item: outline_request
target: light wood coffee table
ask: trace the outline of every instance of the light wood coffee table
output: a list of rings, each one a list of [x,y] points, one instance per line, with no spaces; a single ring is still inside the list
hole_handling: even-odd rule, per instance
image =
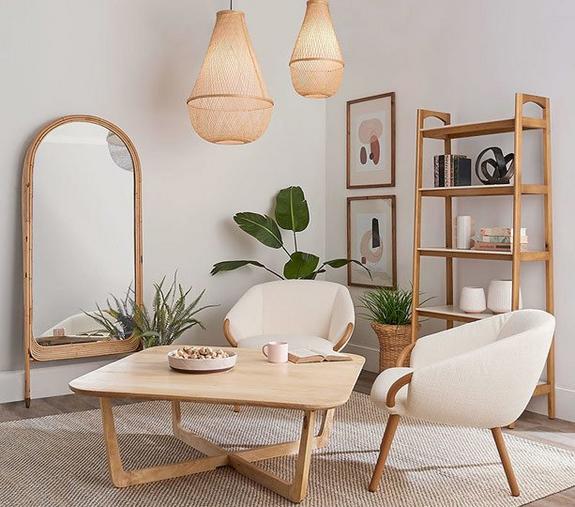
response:
[[[235,368],[226,372],[206,374],[186,374],[173,371],[169,368],[166,354],[178,346],[168,346],[143,350],[71,381],[70,388],[76,393],[100,397],[104,433],[112,482],[117,488],[178,477],[210,470],[227,465],[265,487],[294,502],[301,502],[306,496],[312,450],[326,445],[330,434],[335,408],[347,402],[364,363],[363,357],[351,354],[352,360],[343,362],[296,364],[269,364],[259,351],[250,349],[224,349],[238,353],[238,359]],[[304,413],[300,440],[257,447],[247,450],[231,452],[184,428],[181,419],[181,402],[210,403],[232,405],[248,405],[299,410]],[[120,455],[111,402],[111,398],[134,398],[146,400],[167,400],[172,402],[172,423],[174,435],[206,456],[194,460],[144,469],[127,471],[123,467]],[[298,453],[294,477],[291,483],[255,465],[256,461]],[[319,434],[313,435],[318,411],[322,417]]]

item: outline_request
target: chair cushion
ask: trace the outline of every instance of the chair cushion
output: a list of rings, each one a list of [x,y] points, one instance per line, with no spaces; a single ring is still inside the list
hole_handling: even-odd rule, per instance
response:
[[[372,387],[371,394],[371,399],[378,407],[383,408],[392,414],[404,415],[405,411],[408,391],[408,385],[401,388],[398,392],[395,399],[396,402],[393,408],[387,407],[386,403],[387,393],[394,382],[406,374],[413,372],[413,368],[403,367],[385,369],[376,379]]]
[[[268,334],[264,335],[253,336],[238,340],[238,347],[243,348],[261,349],[268,342],[273,341],[288,342],[288,350],[293,350],[299,348],[311,348],[320,352],[329,352],[333,350],[333,343],[332,343],[326,339],[316,336],[286,335],[275,335]]]

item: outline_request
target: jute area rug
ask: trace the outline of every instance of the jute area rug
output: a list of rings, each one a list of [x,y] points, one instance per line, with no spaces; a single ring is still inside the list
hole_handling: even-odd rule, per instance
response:
[[[513,506],[522,505],[575,485],[575,453],[509,435],[505,437],[522,493],[520,498],[511,497],[502,467],[490,432],[404,420],[399,426],[379,493],[368,493],[367,487],[377,456],[386,417],[364,394],[354,393],[349,402],[336,411],[334,429],[329,446],[313,453],[308,495],[301,506],[352,506]],[[284,506],[292,504],[226,467],[193,476],[123,489],[114,488],[109,479],[99,411],[94,410],[0,424],[0,506],[235,506]],[[248,407],[235,414],[228,406],[182,404],[185,425],[226,448],[239,448],[296,439],[300,433],[301,413]],[[197,453],[171,436],[170,407],[167,402],[144,402],[114,408],[125,468],[152,466],[193,458]],[[294,461],[291,456],[259,463],[286,478],[290,477]]]

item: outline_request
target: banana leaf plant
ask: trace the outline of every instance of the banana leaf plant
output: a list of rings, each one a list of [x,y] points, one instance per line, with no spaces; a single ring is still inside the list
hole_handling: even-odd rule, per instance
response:
[[[291,186],[279,191],[276,197],[275,204],[274,218],[267,215],[250,212],[239,212],[232,218],[240,228],[266,246],[275,249],[283,251],[287,258],[281,273],[268,267],[256,260],[244,260],[224,261],[214,264],[210,275],[233,270],[249,265],[263,269],[280,279],[314,279],[320,274],[325,273],[328,267],[336,269],[354,263],[364,268],[371,278],[370,270],[357,260],[341,258],[329,260],[321,262],[317,255],[299,250],[297,233],[305,231],[310,222],[309,208],[302,188],[297,186]],[[281,230],[290,231],[293,239],[293,252],[287,249]]]

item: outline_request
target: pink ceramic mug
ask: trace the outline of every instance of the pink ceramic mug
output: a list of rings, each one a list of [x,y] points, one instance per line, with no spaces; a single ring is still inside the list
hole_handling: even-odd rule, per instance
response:
[[[270,341],[262,347],[262,352],[269,362],[274,363],[283,363],[287,362],[288,358],[288,344],[285,342]]]

